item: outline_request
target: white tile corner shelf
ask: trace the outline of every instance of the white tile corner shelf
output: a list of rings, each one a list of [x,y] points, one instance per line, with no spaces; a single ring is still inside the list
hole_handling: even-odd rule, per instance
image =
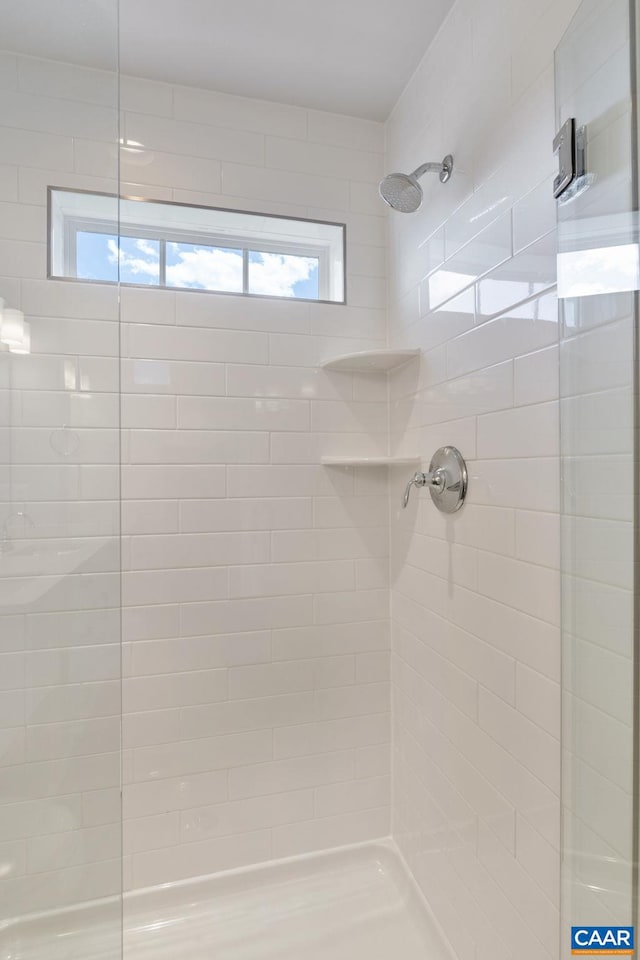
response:
[[[323,369],[359,373],[384,373],[389,372],[403,365],[412,359],[420,355],[420,349],[401,349],[397,350],[377,349],[368,351],[364,351],[335,356],[324,361],[319,365]]]
[[[421,458],[417,456],[413,457],[378,456],[376,457],[351,457],[345,456],[339,457],[325,456],[320,459],[323,466],[381,466],[404,465],[413,465],[419,463]]]

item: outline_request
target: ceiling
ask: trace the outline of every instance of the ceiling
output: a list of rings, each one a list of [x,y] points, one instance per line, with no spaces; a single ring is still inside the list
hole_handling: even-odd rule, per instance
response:
[[[450,0],[229,0],[120,0],[120,57],[122,73],[379,120],[385,120],[450,7]],[[0,0],[1,47],[37,56],[111,69],[115,65],[117,0]]]

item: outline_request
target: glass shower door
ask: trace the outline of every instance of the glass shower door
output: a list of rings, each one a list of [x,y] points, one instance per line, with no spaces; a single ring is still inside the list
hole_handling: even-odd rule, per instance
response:
[[[119,286],[49,280],[47,274],[47,188],[54,185],[118,193],[117,0],[95,0],[66,4],[2,3],[0,17],[0,299],[0,595],[0,958],[58,960],[121,957],[122,842],[120,725],[121,714],[119,426]]]
[[[584,127],[585,173],[558,201],[558,289],[561,327],[560,360],[562,488],[562,561],[563,791],[561,956],[571,956],[571,926],[632,925],[635,921],[635,860],[637,801],[634,779],[637,726],[635,624],[637,588],[634,566],[637,534],[636,479],[637,316],[638,262],[635,167],[637,153],[632,91],[631,14],[629,0],[585,0],[556,53],[557,129],[574,117],[579,146]]]

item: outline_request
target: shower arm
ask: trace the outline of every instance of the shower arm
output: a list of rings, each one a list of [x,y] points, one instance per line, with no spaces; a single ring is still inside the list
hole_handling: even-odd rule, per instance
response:
[[[409,175],[413,179],[420,179],[426,172],[431,172],[440,174],[444,168],[444,163],[428,162],[422,164]]]
[[[411,179],[416,181],[426,173],[437,173],[441,183],[445,183],[450,179],[453,169],[453,155],[447,154],[441,163],[432,162],[424,163],[414,170],[410,176]]]

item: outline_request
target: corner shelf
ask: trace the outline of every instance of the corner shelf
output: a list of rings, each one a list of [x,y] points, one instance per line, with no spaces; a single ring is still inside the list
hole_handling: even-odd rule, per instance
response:
[[[420,457],[396,457],[390,456],[368,457],[335,457],[327,456],[321,458],[321,463],[326,466],[378,466],[409,465],[418,464],[420,461]]]
[[[358,373],[387,373],[403,365],[413,358],[419,356],[421,351],[417,349],[406,349],[394,350],[380,349],[378,350],[364,351],[336,356],[324,361],[320,365],[321,369]]]

